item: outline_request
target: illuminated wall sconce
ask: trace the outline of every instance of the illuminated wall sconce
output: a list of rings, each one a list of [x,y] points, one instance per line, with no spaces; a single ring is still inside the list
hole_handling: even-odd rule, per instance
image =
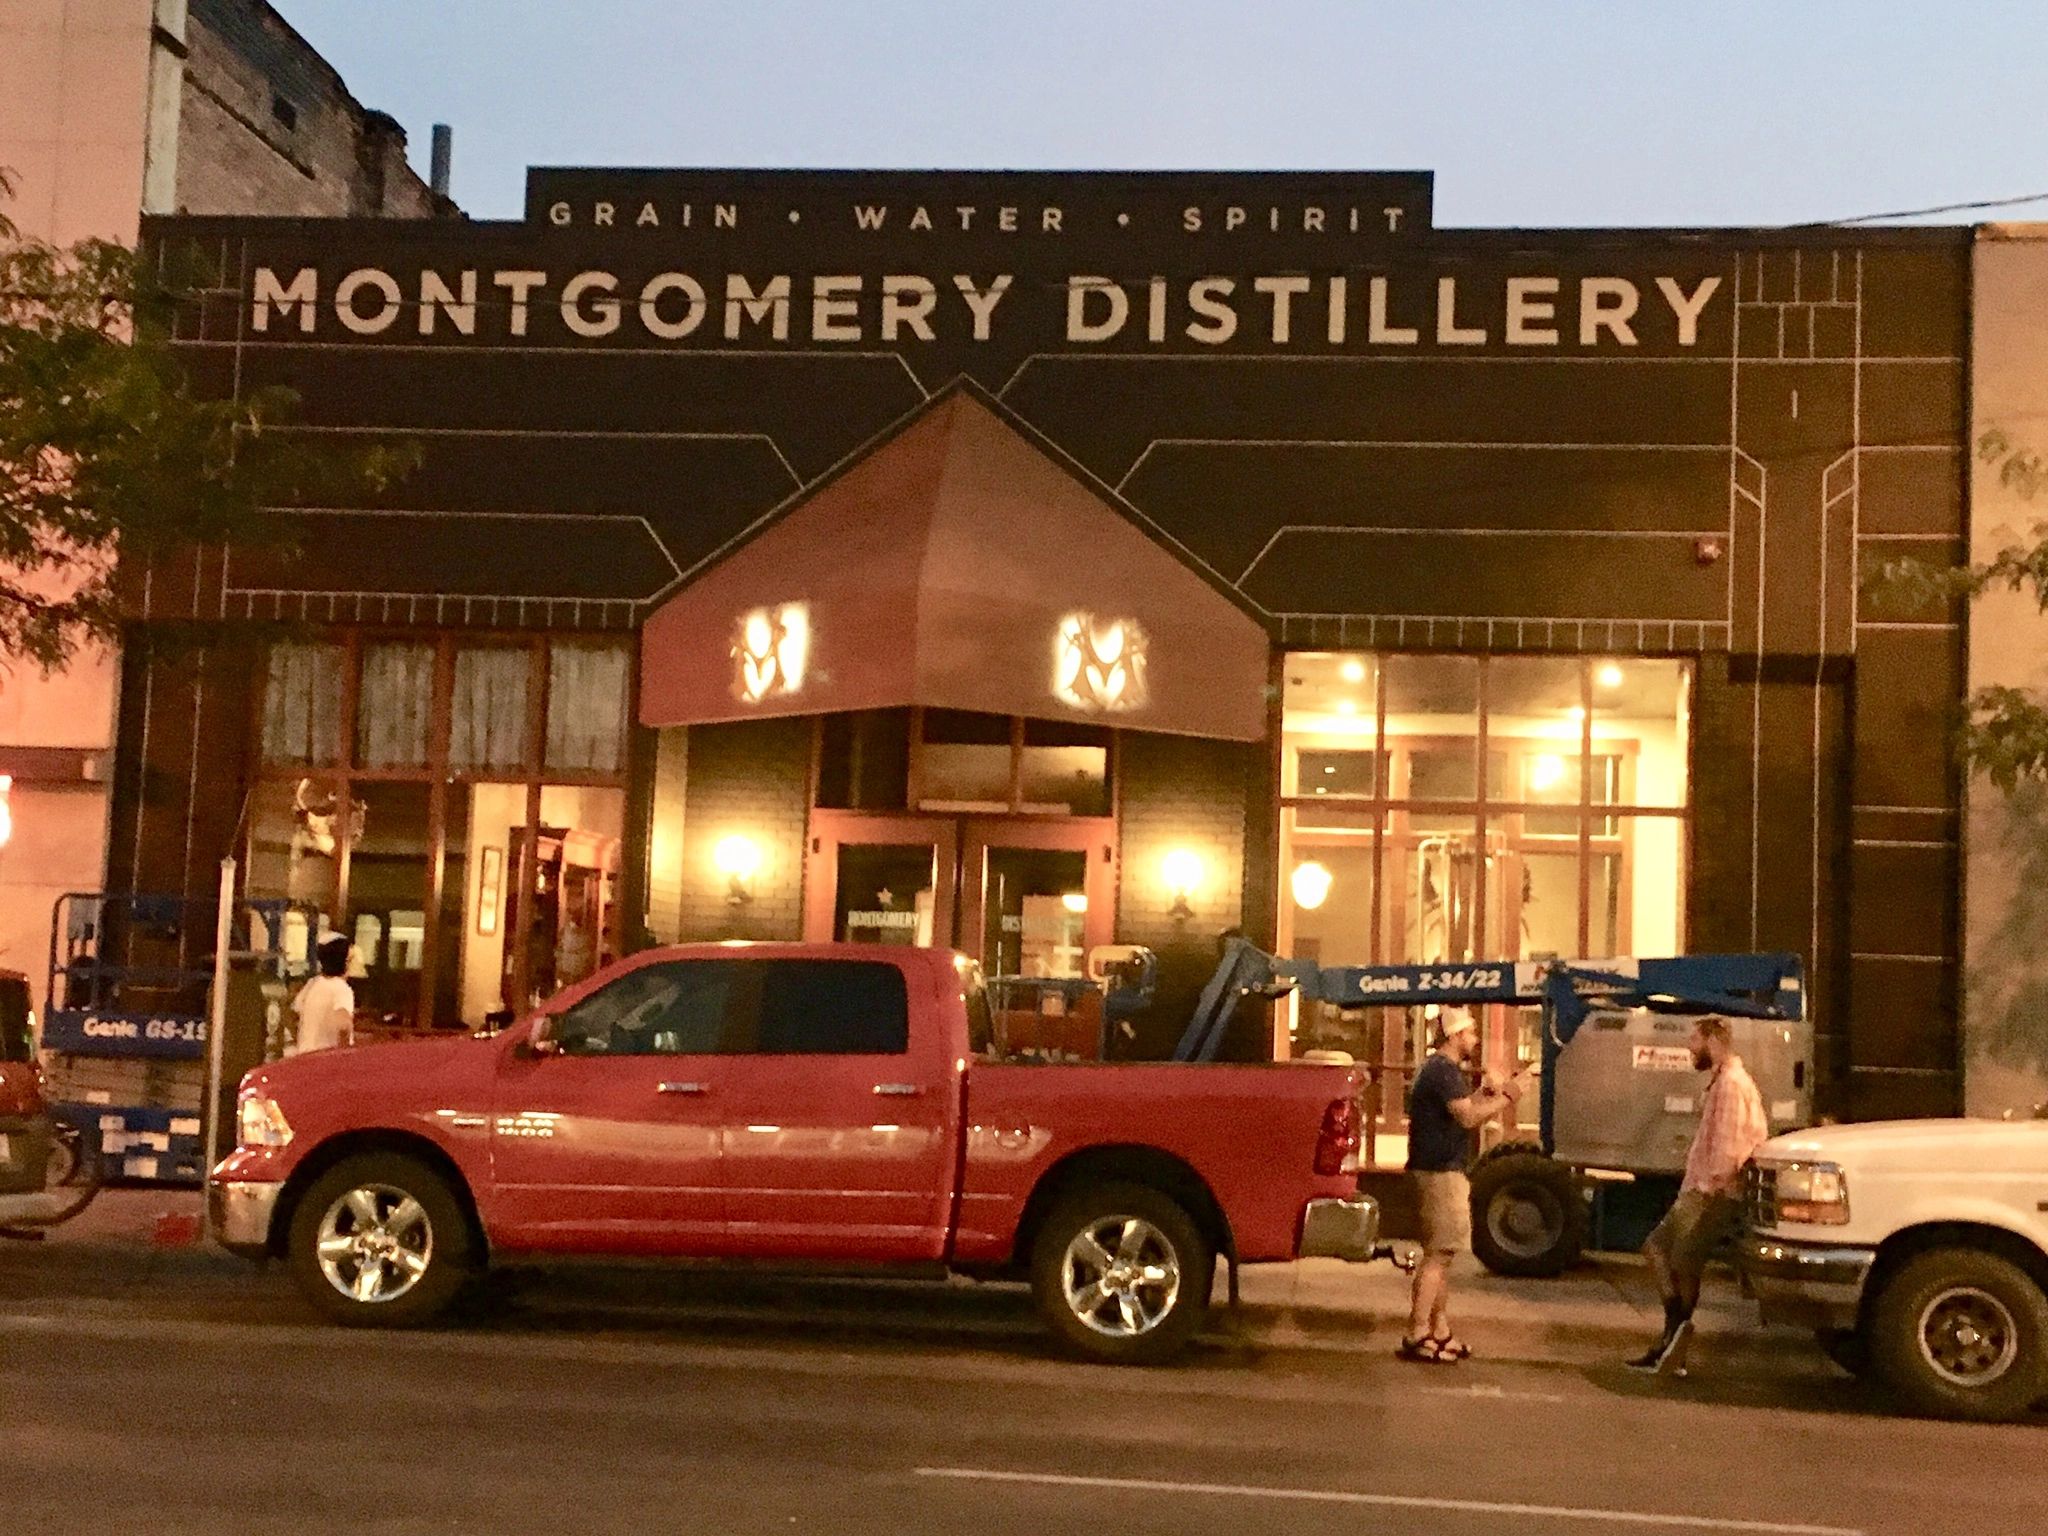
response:
[[[732,650],[735,666],[733,692],[741,701],[752,704],[800,692],[805,679],[810,643],[810,619],[807,604],[791,603],[754,610],[741,616],[736,625]]]
[[[1141,707],[1147,700],[1146,672],[1148,644],[1144,629],[1133,619],[1104,619],[1085,612],[1064,616],[1055,632],[1053,694],[1061,703],[1080,710],[1121,713]]]
[[[1203,882],[1204,866],[1201,857],[1191,849],[1182,847],[1170,850],[1163,859],[1161,868],[1166,888],[1174,894],[1174,901],[1169,911],[1173,917],[1184,920],[1195,916],[1191,898]]]
[[[713,861],[716,871],[727,883],[727,903],[736,907],[747,904],[753,897],[752,885],[762,861],[760,846],[752,839],[740,834],[730,834],[719,841],[714,848]]]
[[[1321,907],[1329,895],[1333,882],[1332,872],[1323,864],[1312,859],[1299,864],[1294,868],[1290,880],[1291,891],[1296,905],[1302,909],[1312,911]]]
[[[11,839],[13,828],[13,821],[11,809],[11,794],[12,780],[11,775],[0,775],[0,847],[5,847]]]

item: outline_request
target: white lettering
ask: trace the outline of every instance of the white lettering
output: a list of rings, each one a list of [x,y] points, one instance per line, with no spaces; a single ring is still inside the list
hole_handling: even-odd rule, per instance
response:
[[[621,306],[614,296],[618,281],[610,272],[586,271],[575,275],[564,285],[560,300],[560,311],[563,324],[575,334],[592,339],[615,333],[621,322]],[[590,301],[586,309],[583,302],[586,293],[601,295]]]
[[[738,205],[728,204],[718,204],[714,210],[714,228],[736,228],[738,221]]]
[[[1148,284],[1147,339],[1153,343],[1163,343],[1166,337],[1168,284],[1164,278],[1154,276]]]
[[[996,307],[1011,285],[1011,274],[1001,274],[992,279],[987,289],[979,291],[970,275],[957,274],[953,280],[973,316],[973,340],[986,342],[990,337],[991,320]]]
[[[738,339],[743,317],[757,325],[768,320],[773,339],[786,341],[789,331],[790,296],[791,284],[788,275],[772,277],[757,293],[744,274],[728,274],[724,311],[724,334],[727,339]]]
[[[1305,276],[1257,277],[1253,283],[1254,291],[1271,296],[1272,304],[1271,340],[1276,344],[1288,344],[1291,336],[1291,305],[1294,297],[1310,291],[1311,281]]]
[[[457,331],[464,335],[475,335],[477,308],[477,273],[473,270],[461,272],[459,297],[435,271],[423,270],[420,279],[419,333],[423,336],[434,334],[437,316],[444,313]]]
[[[857,295],[863,286],[863,278],[857,275],[815,276],[812,282],[813,299],[811,332],[813,340],[859,342],[862,338],[858,299],[846,295]]]
[[[1697,341],[1698,323],[1702,310],[1718,289],[1721,281],[1719,276],[1706,276],[1690,296],[1686,296],[1678,283],[1667,275],[1657,278],[1657,285],[1678,319],[1678,342],[1680,346],[1693,347]]]
[[[635,220],[636,227],[660,227],[660,218],[655,202],[645,202]]]
[[[1468,328],[1458,326],[1456,316],[1457,281],[1455,277],[1446,276],[1438,278],[1438,290],[1436,340],[1441,345],[1481,345],[1488,339],[1484,328]]]
[[[1328,293],[1327,339],[1333,345],[1342,344],[1346,338],[1348,323],[1348,279],[1339,273],[1330,279]]]
[[[1202,211],[1197,207],[1191,206],[1184,208],[1182,216],[1183,228],[1185,232],[1194,233],[1199,232],[1202,226]]]
[[[1626,279],[1610,277],[1588,277],[1581,280],[1580,307],[1580,344],[1587,347],[1596,346],[1601,329],[1608,329],[1623,346],[1636,346],[1636,337],[1629,322],[1639,307],[1639,291],[1634,283]]]
[[[880,230],[884,226],[888,211],[886,206],[857,205],[855,209],[857,228],[869,231]]]
[[[1507,307],[1505,339],[1509,345],[1559,345],[1560,337],[1555,323],[1556,307],[1555,298],[1560,286],[1559,279],[1551,277],[1510,277],[1507,283]]]
[[[266,266],[256,268],[252,288],[251,329],[259,333],[268,331],[270,318],[273,310],[281,320],[288,320],[296,308],[300,331],[309,335],[314,332],[318,282],[317,271],[312,268],[301,268],[287,285],[281,285],[272,269]]]
[[[1057,207],[1048,207],[1041,210],[1041,229],[1043,233],[1062,234],[1063,210]]]
[[[548,216],[551,223],[557,226],[566,226],[572,222],[572,211],[570,205],[566,202],[556,202],[550,206]]]
[[[358,335],[379,334],[398,319],[402,307],[399,283],[389,274],[377,269],[359,269],[346,275],[337,286],[334,295],[337,317],[346,329]],[[374,314],[362,315],[355,307],[356,295],[365,288],[373,288],[384,302]]]
[[[643,287],[639,296],[638,313],[641,324],[651,335],[663,340],[679,340],[692,334],[702,324],[707,308],[707,296],[702,286],[691,276],[678,272],[664,272],[650,279]],[[686,307],[680,318],[669,320],[660,313],[660,299],[672,291],[685,295]]]
[[[593,208],[593,224],[597,227],[611,227],[614,221],[615,205],[610,202],[597,202]]]
[[[1388,324],[1388,308],[1389,282],[1387,278],[1375,276],[1369,280],[1369,307],[1368,340],[1371,344],[1412,345],[1419,342],[1419,329],[1412,327],[1393,327]]]
[[[1224,223],[1226,232],[1238,229],[1246,223],[1248,216],[1246,210],[1240,206],[1231,206],[1226,209]]]
[[[528,306],[531,293],[547,281],[547,273],[540,271],[510,270],[495,272],[493,279],[494,285],[506,289],[510,297],[508,313],[508,331],[512,337],[525,337],[528,333]]]
[[[1305,232],[1320,233],[1324,231],[1325,211],[1319,207],[1308,207],[1303,210],[1303,227]]]
[[[1004,232],[1015,232],[1018,227],[1018,209],[1013,206],[1000,207],[998,214],[998,229]]]
[[[1105,277],[1075,276],[1068,279],[1066,339],[1076,342],[1098,342],[1110,339],[1119,333],[1127,321],[1129,309],[1128,294],[1118,285]],[[1098,322],[1088,319],[1089,297],[1092,293],[1107,300],[1105,317]]]
[[[931,231],[934,226],[927,209],[920,205],[913,214],[909,222],[909,227],[913,230],[920,230]]]
[[[882,278],[881,339],[891,342],[898,340],[902,328],[907,327],[919,339],[926,342],[936,340],[929,318],[937,305],[937,288],[928,278],[911,275],[890,275]]]
[[[977,210],[972,206],[956,206],[955,211],[959,217],[961,230],[965,231],[970,229],[973,217]]]
[[[1205,344],[1218,345],[1228,341],[1236,332],[1238,320],[1234,308],[1220,301],[1235,291],[1236,283],[1228,278],[1213,277],[1198,280],[1189,289],[1189,307],[1206,318],[1204,322],[1190,322],[1184,331],[1189,338]]]

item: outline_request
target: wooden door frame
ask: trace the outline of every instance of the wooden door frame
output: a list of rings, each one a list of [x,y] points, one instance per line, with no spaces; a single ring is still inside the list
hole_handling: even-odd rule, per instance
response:
[[[840,846],[932,844],[934,849],[933,924],[935,941],[956,931],[958,901],[956,882],[959,854],[959,817],[907,812],[877,812],[812,809],[807,830],[804,878],[803,935],[806,942],[831,942],[834,938]]]

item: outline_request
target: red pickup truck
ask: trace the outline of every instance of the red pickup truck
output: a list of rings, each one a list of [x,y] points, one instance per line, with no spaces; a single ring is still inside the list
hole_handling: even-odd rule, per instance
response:
[[[247,1257],[281,1256],[315,1308],[344,1324],[407,1324],[431,1318],[486,1263],[582,1256],[766,1259],[843,1266],[924,1266],[980,1275],[1027,1274],[1050,1327],[1079,1354],[1122,1363],[1164,1361],[1196,1334],[1209,1303],[1215,1264],[1377,1255],[1378,1208],[1356,1192],[1359,1074],[1343,1065],[1002,1064],[978,968],[947,951],[865,946],[776,944],[659,948],[613,965],[499,1034],[314,1052],[253,1070],[239,1088],[239,1146],[209,1177],[209,1216],[218,1241]]]

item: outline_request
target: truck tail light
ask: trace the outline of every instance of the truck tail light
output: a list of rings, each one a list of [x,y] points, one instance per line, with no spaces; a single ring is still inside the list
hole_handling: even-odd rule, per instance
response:
[[[1323,1116],[1314,1155],[1314,1170],[1317,1175],[1328,1176],[1355,1170],[1360,1143],[1360,1126],[1357,1105],[1353,1099],[1345,1098],[1331,1102]]]

